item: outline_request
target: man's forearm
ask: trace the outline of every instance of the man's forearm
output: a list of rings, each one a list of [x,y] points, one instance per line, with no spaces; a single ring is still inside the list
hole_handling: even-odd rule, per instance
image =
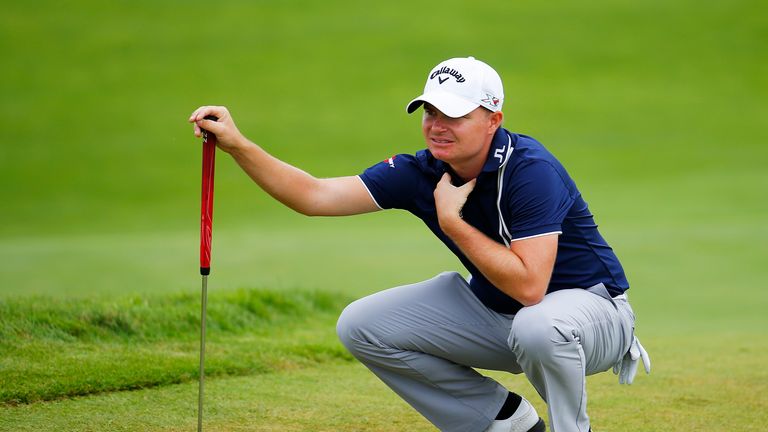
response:
[[[263,190],[288,207],[302,214],[311,214],[313,207],[312,197],[317,195],[314,192],[319,185],[319,179],[298,168],[276,158],[243,136],[237,145],[228,152],[238,164]]]
[[[542,277],[541,272],[532,265],[527,265],[515,252],[503,245],[493,240],[477,229],[458,217],[446,217],[440,223],[441,227],[445,233],[492,284],[502,291],[525,306],[538,303],[544,296],[549,279]]]

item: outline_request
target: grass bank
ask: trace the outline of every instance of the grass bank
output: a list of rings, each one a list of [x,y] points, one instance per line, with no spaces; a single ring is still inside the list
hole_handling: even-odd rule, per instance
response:
[[[191,381],[197,379],[200,318],[200,297],[189,294],[137,296],[108,301],[36,297],[0,300],[0,404],[18,404],[112,391],[129,390]],[[350,358],[335,339],[333,322],[348,298],[327,293],[303,291],[298,292],[239,289],[210,296],[208,306],[208,335],[206,375],[211,377],[249,374],[288,369],[314,363]]]

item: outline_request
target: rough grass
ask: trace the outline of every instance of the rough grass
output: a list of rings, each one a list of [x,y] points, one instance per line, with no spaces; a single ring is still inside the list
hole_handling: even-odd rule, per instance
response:
[[[101,302],[85,299],[56,300],[42,297],[0,300],[0,403],[17,404],[112,391],[130,390],[186,382],[197,378],[200,322],[200,298],[190,295],[167,295],[152,297],[135,297]],[[211,295],[208,305],[208,334],[206,374],[211,377],[259,373],[332,360],[350,358],[328,330],[348,298],[319,292],[295,292],[240,289]]]

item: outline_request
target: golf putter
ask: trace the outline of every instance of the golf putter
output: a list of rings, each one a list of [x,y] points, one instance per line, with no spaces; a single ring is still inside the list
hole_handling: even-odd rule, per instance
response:
[[[198,432],[202,432],[203,416],[204,376],[206,323],[207,295],[207,282],[210,271],[213,207],[216,136],[209,132],[203,130],[202,182],[201,213],[200,260],[200,273],[202,277],[200,345],[198,411]],[[205,119],[216,121],[216,116],[206,116]]]

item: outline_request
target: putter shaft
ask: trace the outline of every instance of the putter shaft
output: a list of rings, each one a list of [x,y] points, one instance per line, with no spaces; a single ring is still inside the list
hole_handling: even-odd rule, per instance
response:
[[[203,406],[204,382],[204,368],[205,346],[206,324],[207,294],[207,275],[203,275],[202,278],[201,326],[200,345],[199,385],[198,412],[198,432],[202,432]]]

